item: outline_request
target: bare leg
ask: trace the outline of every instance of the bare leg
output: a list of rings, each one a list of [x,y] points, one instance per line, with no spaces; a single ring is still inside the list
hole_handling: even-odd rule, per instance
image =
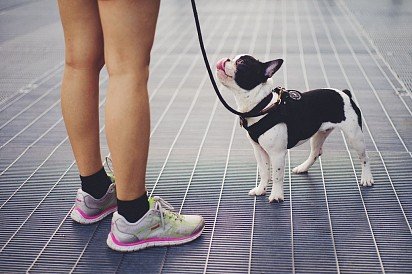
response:
[[[116,187],[118,200],[130,201],[145,194],[145,177],[149,143],[150,123],[150,118],[147,85],[149,74],[150,53],[153,42],[160,1],[156,0],[121,0],[111,1],[99,0],[98,2],[104,37],[104,43],[105,59],[109,75],[109,82],[106,109],[106,133],[116,175]]]
[[[87,176],[95,173],[102,168],[99,139],[99,124],[98,105],[99,83],[99,72],[104,64],[103,43],[103,39],[97,2],[95,1],[72,0],[68,1],[59,0],[58,2],[65,36],[65,67],[61,91],[62,113],[79,171],[82,176]]]
[[[249,195],[254,196],[256,196],[265,195],[268,184],[270,180],[270,160],[268,155],[261,146],[257,144],[252,141],[252,145],[254,149],[255,158],[256,158],[258,166],[260,177],[261,179],[259,185],[249,191]]]
[[[322,153],[322,147],[324,142],[329,135],[332,131],[333,130],[330,130],[326,131],[319,131],[312,136],[310,140],[311,147],[311,151],[309,156],[306,161],[291,170],[295,173],[302,173],[307,172],[310,167],[314,164],[317,159]]]

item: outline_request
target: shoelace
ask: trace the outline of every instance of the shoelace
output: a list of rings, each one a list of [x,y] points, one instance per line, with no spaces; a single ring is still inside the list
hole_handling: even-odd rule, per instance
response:
[[[165,226],[164,216],[166,211],[168,211],[172,214],[173,214],[176,219],[181,219],[181,216],[174,212],[173,213],[174,208],[171,204],[167,202],[163,199],[158,196],[154,196],[153,198],[155,202],[154,207],[154,209],[160,212],[160,216],[163,229]]]
[[[113,164],[113,163],[110,157],[108,156],[106,156],[105,159],[105,163],[110,173],[111,172],[113,175],[114,173],[114,168],[112,168]]]

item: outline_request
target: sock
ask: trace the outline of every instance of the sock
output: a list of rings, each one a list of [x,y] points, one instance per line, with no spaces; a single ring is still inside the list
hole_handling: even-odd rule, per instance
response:
[[[117,211],[121,215],[129,222],[134,223],[144,216],[149,209],[149,204],[147,194],[145,193],[140,197],[136,199],[129,201],[123,201],[118,199],[117,203],[118,207]]]
[[[80,175],[81,182],[81,186],[82,190],[86,192],[95,198],[98,199],[102,198],[106,193],[109,187],[112,183],[111,179],[110,178],[106,173],[106,172],[103,166],[102,169],[97,172],[96,173],[89,176],[82,176]]]

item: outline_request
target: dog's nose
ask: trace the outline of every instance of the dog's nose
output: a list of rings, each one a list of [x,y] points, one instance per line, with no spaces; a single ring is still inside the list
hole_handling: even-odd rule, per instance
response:
[[[229,57],[227,60],[226,58],[226,62],[229,62],[230,61]]]

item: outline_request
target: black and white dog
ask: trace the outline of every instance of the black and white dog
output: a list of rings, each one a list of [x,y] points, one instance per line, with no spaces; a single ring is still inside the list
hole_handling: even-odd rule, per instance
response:
[[[243,127],[248,130],[248,135],[253,147],[259,170],[261,180],[258,186],[250,190],[249,195],[264,195],[271,179],[274,184],[268,201],[284,201],[284,192],[283,187],[285,160],[287,149],[302,144],[310,138],[311,151],[307,160],[293,169],[293,173],[305,173],[322,153],[322,144],[335,127],[341,129],[349,142],[358,154],[362,165],[361,186],[373,186],[373,181],[369,161],[366,154],[362,126],[361,112],[352,99],[352,95],[349,90],[341,90],[327,88],[313,90],[302,93],[295,91],[291,93],[278,89],[271,78],[282,65],[283,60],[279,59],[263,63],[248,55],[238,55],[233,60],[223,59],[218,62],[216,68],[217,76],[221,83],[234,94],[239,112],[250,112],[263,103],[259,108],[271,107],[271,111],[265,115],[243,119]],[[270,172],[272,168],[272,177],[270,180]]]

